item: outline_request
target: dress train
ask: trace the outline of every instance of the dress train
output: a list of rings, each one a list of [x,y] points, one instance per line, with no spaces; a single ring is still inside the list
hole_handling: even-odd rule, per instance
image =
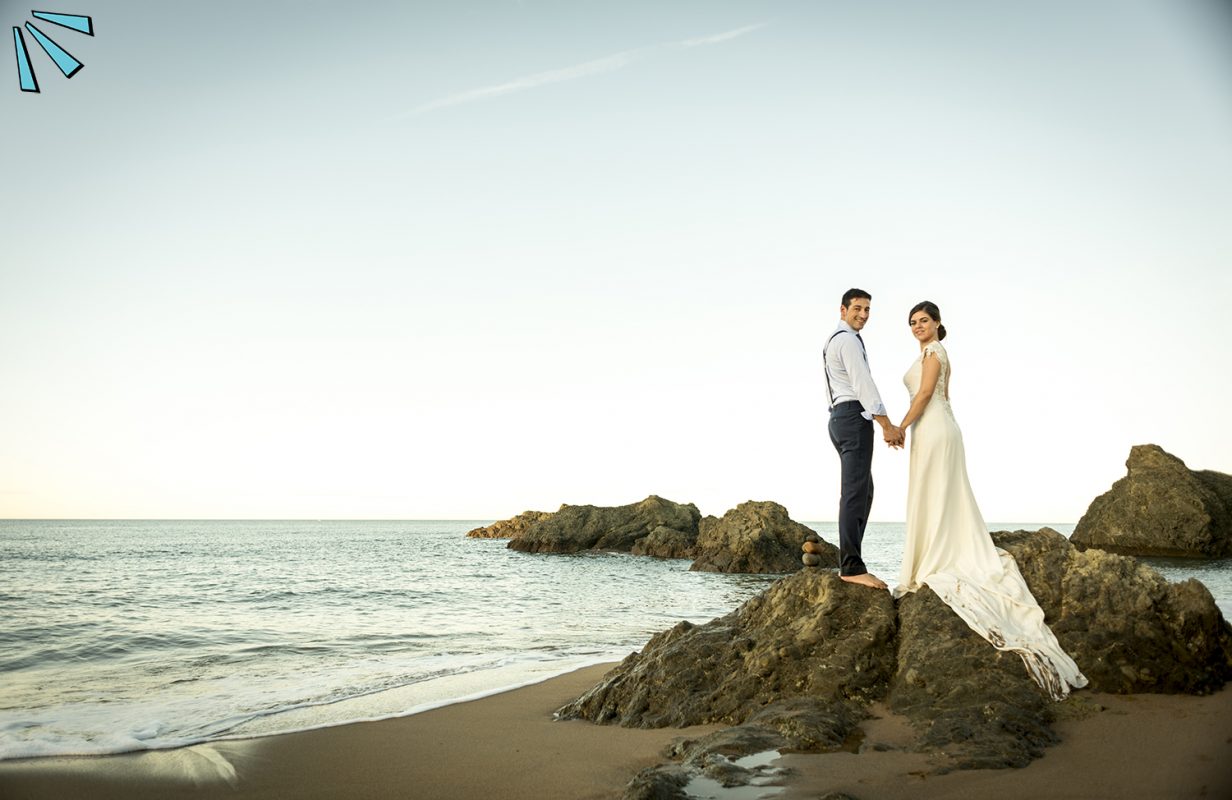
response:
[[[949,357],[939,342],[931,342],[903,378],[913,398],[919,390],[924,356],[934,352],[941,363],[941,373],[933,395],[920,418],[912,425],[905,550],[899,584],[892,593],[897,598],[926,584],[972,628],[997,649],[1019,653],[1030,676],[1055,699],[1064,699],[1072,687],[1084,687],[1088,681],[1045,623],[1043,611],[1031,594],[1012,556],[994,545],[974,497],[967,474],[963,439],[946,395],[949,372]]]

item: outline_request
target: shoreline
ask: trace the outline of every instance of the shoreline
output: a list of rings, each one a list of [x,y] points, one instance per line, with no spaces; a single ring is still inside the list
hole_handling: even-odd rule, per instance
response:
[[[583,668],[522,687],[409,715],[248,739],[226,740],[176,749],[100,756],[51,757],[0,762],[0,797],[15,798],[193,798],[439,798],[498,797],[513,800],[541,798],[615,798],[638,770],[660,763],[660,751],[678,735],[710,732],[720,725],[689,729],[635,730],[576,721],[554,722],[552,712],[598,682],[614,661]]]
[[[518,688],[409,715],[249,739],[221,741],[184,748],[102,756],[52,757],[0,762],[0,795],[13,800],[74,797],[109,798],[333,798],[556,798],[571,800],[618,798],[638,770],[665,762],[661,752],[677,737],[702,735],[723,725],[644,730],[551,719],[554,710],[592,687],[614,663],[586,667]],[[865,722],[861,752],[781,755],[774,765],[791,769],[777,798],[801,800],[840,790],[859,800],[980,797],[1017,798],[1171,798],[1232,796],[1232,687],[1208,696],[1076,693],[1089,714],[1063,714],[1056,727],[1062,740],[1026,768],[930,774],[930,756],[909,752],[910,732],[905,719],[874,705],[874,718]]]
[[[326,702],[300,704],[272,711],[255,713],[221,731],[173,740],[162,738],[66,752],[22,752],[14,744],[0,758],[0,764],[61,759],[72,760],[176,751],[194,747],[255,740],[367,722],[377,722],[410,716],[531,686],[593,666],[614,664],[627,653],[608,653],[601,656],[575,657],[550,661],[532,660],[516,661],[470,670],[465,669],[429,680],[367,692]]]

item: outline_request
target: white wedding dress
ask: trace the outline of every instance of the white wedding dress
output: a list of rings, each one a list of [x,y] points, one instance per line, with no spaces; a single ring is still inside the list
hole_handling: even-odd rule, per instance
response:
[[[1061,648],[1011,556],[994,545],[973,494],[967,473],[963,440],[946,394],[950,368],[945,348],[937,340],[926,346],[903,378],[912,398],[919,391],[924,354],[935,352],[942,367],[936,388],[921,417],[911,427],[909,481],[906,520],[906,542],[899,586],[893,592],[896,599],[926,584],[972,628],[998,649],[1019,653],[1031,677],[1055,699],[1063,699],[1072,688],[1088,684],[1073,660]]]

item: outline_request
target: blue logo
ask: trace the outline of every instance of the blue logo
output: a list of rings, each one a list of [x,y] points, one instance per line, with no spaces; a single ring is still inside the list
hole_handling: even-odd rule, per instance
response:
[[[31,22],[26,21],[25,28],[66,77],[71,78],[83,68],[83,64]],[[18,70],[20,91],[36,93],[40,92],[38,82],[29,55],[22,29],[14,25],[13,34]],[[32,16],[40,20],[90,36],[94,35],[92,18],[87,16],[36,11],[31,11]]]

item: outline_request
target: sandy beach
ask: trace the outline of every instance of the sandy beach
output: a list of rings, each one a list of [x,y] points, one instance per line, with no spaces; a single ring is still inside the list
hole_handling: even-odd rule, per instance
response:
[[[660,751],[678,736],[701,734],[715,728],[640,730],[552,720],[552,711],[592,686],[611,665],[599,665],[519,689],[402,718],[165,751],[97,757],[43,759],[0,763],[0,797],[10,800],[29,798],[414,798],[424,800],[439,798],[617,798],[637,770],[661,762]],[[1063,741],[1025,769],[929,774],[930,757],[901,750],[911,741],[905,721],[879,708],[865,726],[861,753],[786,755],[775,764],[793,770],[778,798],[801,800],[840,790],[858,799],[933,798],[1229,798],[1232,794],[1232,693],[1225,689],[1210,697],[1081,693],[1083,704],[1105,709],[1056,724]],[[757,796],[746,789],[731,798]]]

